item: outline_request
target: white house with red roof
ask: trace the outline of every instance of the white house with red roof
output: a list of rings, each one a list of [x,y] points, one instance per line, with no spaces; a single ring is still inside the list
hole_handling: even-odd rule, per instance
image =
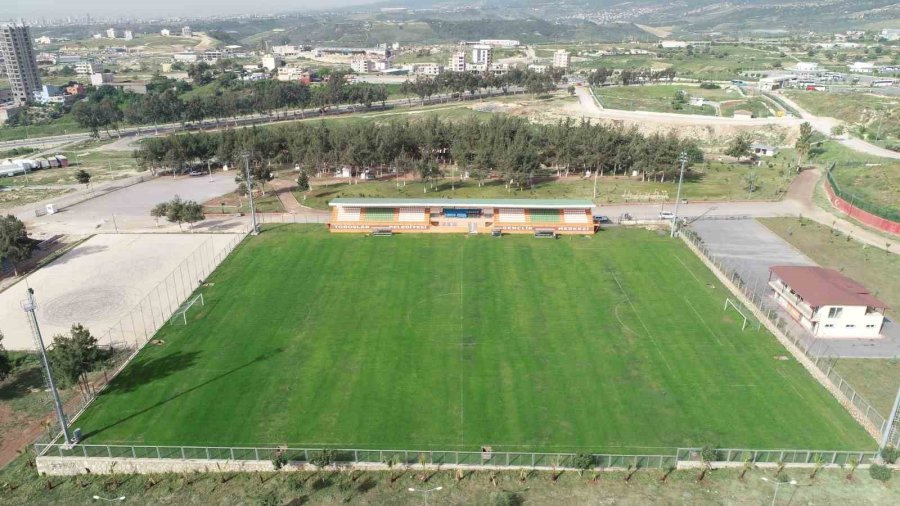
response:
[[[794,319],[816,337],[825,338],[880,338],[885,317],[883,312],[888,306],[869,292],[865,287],[835,270],[814,266],[775,266],[770,268],[769,286],[772,290],[772,294],[782,308]]]

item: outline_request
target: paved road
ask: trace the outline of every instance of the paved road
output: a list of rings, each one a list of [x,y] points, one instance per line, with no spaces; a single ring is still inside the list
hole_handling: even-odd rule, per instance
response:
[[[200,123],[205,130],[213,130],[219,128],[242,127],[291,121],[300,119],[349,114],[360,112],[369,112],[401,108],[440,104],[458,100],[449,94],[439,94],[423,100],[416,99],[410,100],[405,98],[389,100],[383,105],[374,103],[368,110],[359,104],[335,106],[321,112],[315,108],[278,111],[268,114],[255,114],[240,116],[223,121],[207,120]],[[75,133],[61,136],[53,136],[0,142],[0,150],[27,146],[45,149],[56,145],[91,139],[89,133]],[[152,126],[144,126],[124,128],[114,138],[165,134],[190,130],[180,123],[168,123]],[[458,97],[464,100],[477,100],[485,96],[499,96],[504,94],[502,90],[495,90],[491,93],[477,94],[473,96],[466,93]],[[522,88],[512,87],[507,91],[511,94],[522,92]]]
[[[819,132],[827,136],[831,137],[831,129],[835,126],[845,124],[841,120],[829,117],[816,116],[804,109],[795,102],[783,95],[778,95],[778,98],[797,110],[801,115],[802,119],[807,121]],[[855,151],[869,155],[887,158],[900,159],[900,153],[877,146],[860,139],[846,135],[835,138],[843,145]]]

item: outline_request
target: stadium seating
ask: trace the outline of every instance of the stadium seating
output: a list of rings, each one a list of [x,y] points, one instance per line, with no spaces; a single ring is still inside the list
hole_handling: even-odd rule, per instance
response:
[[[501,223],[525,223],[525,210],[522,208],[500,208],[497,221]]]
[[[564,209],[563,214],[564,222],[568,224],[586,224],[590,222],[587,214],[584,209]]]
[[[531,209],[529,213],[530,215],[530,221],[533,223],[560,223],[560,214],[558,210],[554,209]]]
[[[425,209],[424,207],[411,207],[407,208],[405,207],[399,209],[399,222],[422,222],[426,220]]]
[[[393,222],[397,221],[398,215],[398,208],[365,208],[364,221],[369,222]]]
[[[356,207],[342,207],[337,207],[337,221],[352,222],[360,222],[360,208]]]

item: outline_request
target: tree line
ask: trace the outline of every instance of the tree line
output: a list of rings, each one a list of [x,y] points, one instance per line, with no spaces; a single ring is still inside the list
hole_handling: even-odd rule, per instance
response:
[[[642,134],[637,129],[568,120],[548,125],[532,124],[521,118],[502,116],[453,122],[430,116],[417,121],[397,120],[381,123],[329,124],[323,121],[316,124],[302,123],[264,128],[250,128],[210,133],[200,132],[148,139],[135,154],[143,166],[152,170],[166,170],[210,163],[234,165],[247,152],[254,167],[262,168],[286,164],[297,165],[307,174],[322,173],[349,166],[357,174],[367,170],[419,174],[425,181],[433,181],[442,176],[442,167],[454,166],[482,183],[487,177],[498,176],[519,187],[539,176],[572,171],[594,170],[610,174],[627,174],[636,169],[645,177],[667,178],[678,172],[680,153],[686,152],[691,163],[703,161],[703,153],[694,141],[671,134]]]
[[[623,69],[617,75],[613,69],[603,67],[599,67],[589,73],[587,79],[589,84],[594,85],[602,85],[608,82],[611,78],[615,78],[615,82],[624,85],[651,83],[658,83],[664,80],[670,83],[673,82],[676,75],[676,70],[671,67],[662,70],[642,69]]]
[[[310,84],[287,82],[269,79],[249,82],[233,79],[222,79],[213,94],[188,94],[192,89],[191,84],[157,75],[148,85],[146,94],[138,94],[104,85],[88,88],[86,98],[76,103],[72,109],[74,121],[97,136],[101,130],[118,130],[122,124],[147,125],[178,122],[191,123],[206,120],[225,121],[238,116],[256,113],[269,113],[283,109],[318,109],[321,114],[333,106],[348,105],[369,108],[378,103],[384,106],[389,94],[386,86],[368,83],[348,83],[344,73],[331,73],[326,82]],[[561,76],[560,72],[543,74],[513,68],[507,74],[482,76],[466,72],[445,72],[433,78],[420,76],[414,81],[407,81],[401,87],[402,92],[425,99],[441,93],[458,93],[500,89],[507,93],[510,86],[519,86],[534,94],[551,91]],[[189,71],[200,82],[208,82],[211,70],[193,66]]]

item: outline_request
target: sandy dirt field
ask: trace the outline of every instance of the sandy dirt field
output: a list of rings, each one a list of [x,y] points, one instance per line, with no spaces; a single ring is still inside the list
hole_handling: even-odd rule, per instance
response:
[[[82,323],[105,345],[104,339],[118,342],[151,327],[149,320],[153,318],[158,322],[168,317],[197,285],[202,273],[210,270],[224,248],[237,237],[233,234],[106,234],[95,236],[20,282],[0,293],[0,330],[5,335],[3,345],[9,350],[30,350],[35,348],[26,315],[21,306],[27,286],[33,288],[38,304],[37,316],[46,345],[54,335],[68,331],[73,323]],[[118,323],[143,301],[146,308],[145,322],[128,320],[122,327]],[[161,291],[150,304],[145,298],[164,280],[169,291]],[[116,329],[111,335],[107,332],[112,326]]]

